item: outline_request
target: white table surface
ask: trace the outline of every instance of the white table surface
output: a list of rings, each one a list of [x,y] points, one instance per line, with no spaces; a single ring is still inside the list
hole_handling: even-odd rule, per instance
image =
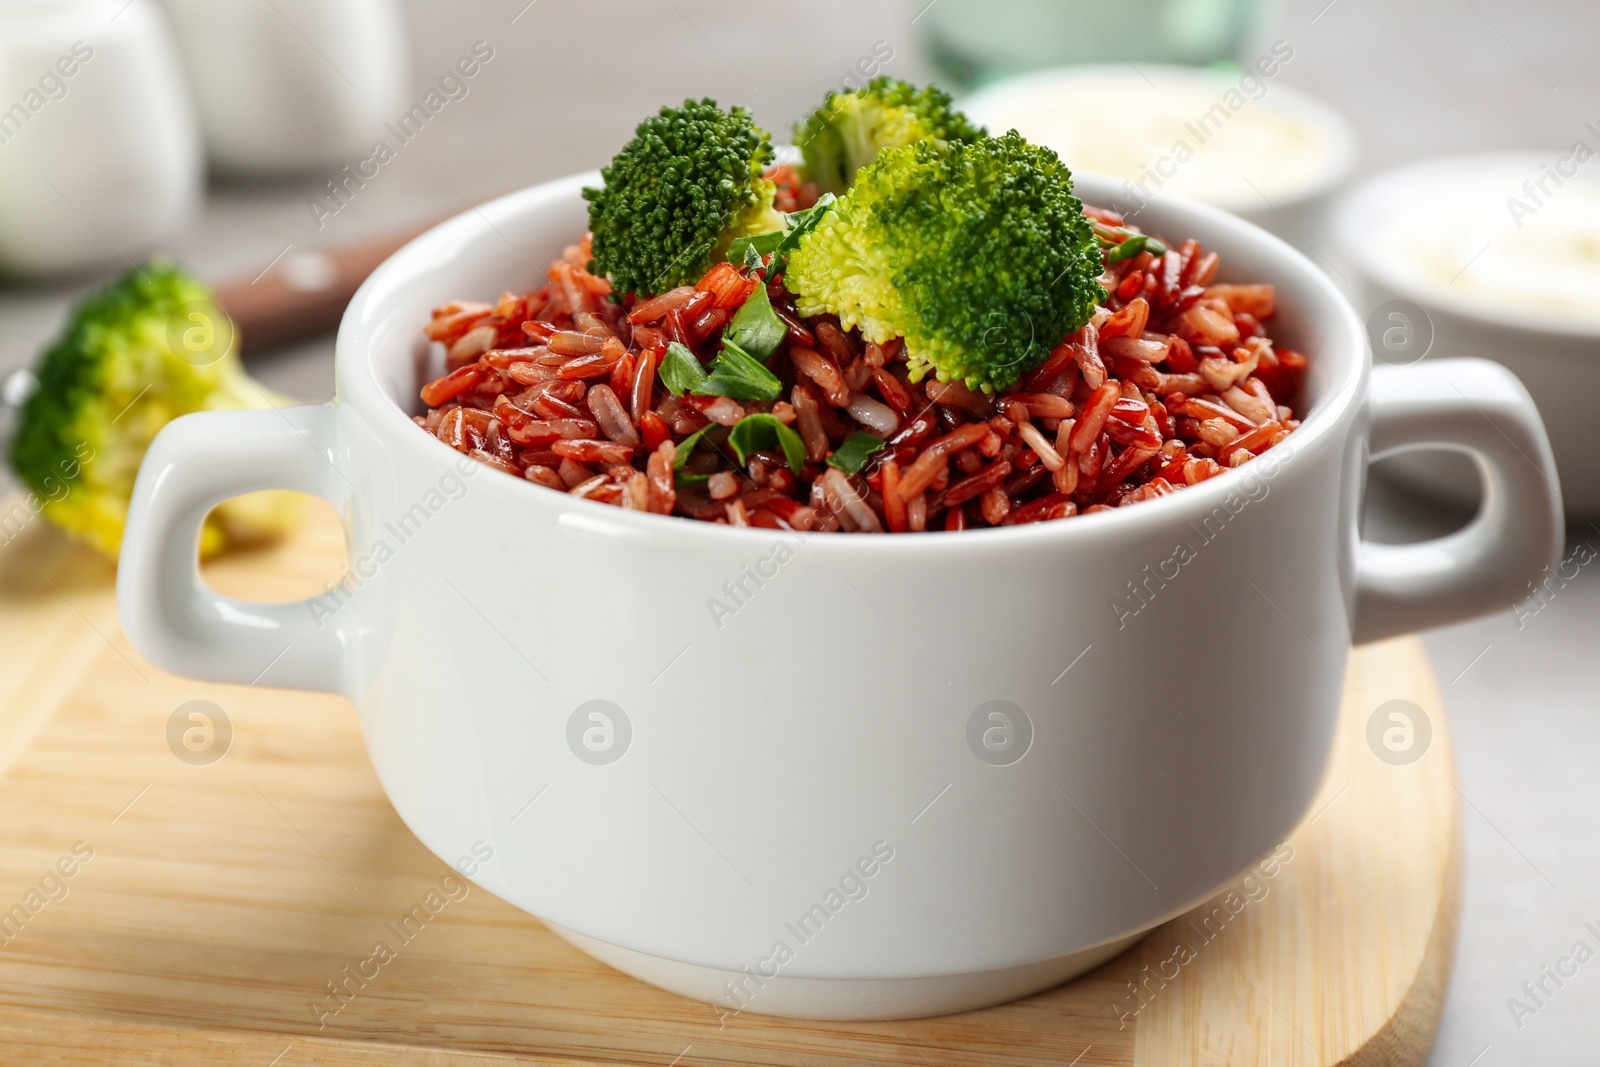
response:
[[[197,226],[171,243],[171,252],[213,281],[254,276],[285,248],[339,244],[415,225],[506,190],[601,164],[643,115],[667,101],[705,94],[750,105],[758,120],[779,131],[880,40],[895,50],[885,71],[916,80],[929,74],[914,17],[927,0],[877,3],[823,0],[792,6],[795,18],[755,13],[734,17],[710,0],[533,0],[456,0],[448,5],[409,0],[416,84],[432,82],[478,39],[496,49],[465,100],[450,104],[346,209],[318,230],[306,202],[328,174],[272,184],[218,183]],[[1581,940],[1600,950],[1584,922],[1600,923],[1600,694],[1600,563],[1595,563],[1520,623],[1510,611],[1426,635],[1456,739],[1467,853],[1465,902],[1458,962],[1432,1067],[1600,1064],[1600,960],[1591,961],[1517,1025],[1506,1003]],[[1599,10],[1588,0],[1519,4],[1511,0],[1288,0],[1276,31],[1296,52],[1279,77],[1338,106],[1360,130],[1363,175],[1412,158],[1477,149],[1528,149],[1560,155],[1600,113]],[[82,278],[44,285],[0,287],[0,372],[24,364],[56,327],[69,300],[99,279]],[[256,363],[254,373],[285,392],[314,400],[331,394],[331,341],[321,339]],[[1452,517],[1378,484],[1369,507],[1368,528],[1395,540],[1448,527]],[[1600,529],[1582,525],[1568,537],[1600,549]]]

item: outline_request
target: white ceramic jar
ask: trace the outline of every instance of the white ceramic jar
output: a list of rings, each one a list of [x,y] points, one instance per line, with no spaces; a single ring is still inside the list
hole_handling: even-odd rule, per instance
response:
[[[197,132],[164,17],[152,0],[0,0],[0,271],[18,276],[57,273],[140,258],[194,215],[201,194],[202,160]]]
[[[386,122],[398,117],[407,83],[408,63],[401,15],[393,0],[163,0],[171,15],[213,165],[225,172],[256,175],[287,173],[339,162],[370,149]]]

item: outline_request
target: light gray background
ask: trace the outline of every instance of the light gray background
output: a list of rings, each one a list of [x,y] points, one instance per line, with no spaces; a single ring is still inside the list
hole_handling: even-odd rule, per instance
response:
[[[691,94],[747,103],[762,123],[781,131],[880,40],[895,49],[886,71],[917,80],[929,74],[914,17],[927,1],[815,0],[786,8],[748,7],[737,13],[710,0],[460,0],[448,4],[409,0],[418,92],[481,38],[496,50],[465,100],[451,103],[346,209],[318,230],[305,200],[327,176],[274,185],[218,184],[196,228],[171,243],[171,252],[213,281],[254,277],[283,249],[343,243],[416,225],[516,187],[601,164],[648,110]],[[1592,961],[1518,1028],[1506,1001],[1581,938],[1600,948],[1584,921],[1600,922],[1600,716],[1596,716],[1600,595],[1599,562],[1587,565],[1536,614],[1519,621],[1509,612],[1426,636],[1455,732],[1467,851],[1466,895],[1459,956],[1433,1067],[1600,1063],[1600,960]],[[1600,112],[1599,13],[1590,0],[1520,3],[1511,0],[1289,0],[1275,32],[1296,50],[1279,79],[1330,101],[1356,123],[1361,141],[1360,174],[1443,152],[1505,148],[1561,153]],[[0,290],[0,372],[25,363],[54,330],[70,298],[97,279]],[[330,394],[332,341],[317,341],[255,365],[270,384],[310,400]],[[1368,524],[1392,540],[1447,527],[1453,518],[1379,485]],[[1569,552],[1581,541],[1600,549],[1600,530],[1586,525],[1571,530]]]

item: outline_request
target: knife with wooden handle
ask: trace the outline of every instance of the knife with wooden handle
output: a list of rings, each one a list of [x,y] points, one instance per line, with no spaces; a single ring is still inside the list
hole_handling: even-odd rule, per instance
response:
[[[387,258],[433,223],[427,227],[351,246],[288,251],[253,281],[226,284],[215,289],[215,299],[235,322],[240,342],[241,357],[249,358],[280,347],[335,331],[345,308],[363,281]]]

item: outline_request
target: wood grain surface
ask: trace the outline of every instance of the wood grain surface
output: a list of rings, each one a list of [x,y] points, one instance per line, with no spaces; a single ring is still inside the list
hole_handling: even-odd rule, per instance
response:
[[[1077,982],[1015,1004],[943,1019],[823,1025],[717,1012],[617,974],[562,943],[534,919],[476,888],[449,903],[346,1001],[328,993],[449,871],[399,823],[368,765],[353,709],[336,697],[197,683],[160,673],[130,650],[116,622],[111,568],[34,521],[0,550],[0,1064],[444,1065],[498,1063],[688,1065],[1243,1065],[1422,1064],[1437,1026],[1455,938],[1459,847],[1450,744],[1439,696],[1418,642],[1408,639],[1367,647],[1352,656],[1336,754],[1320,799],[1274,863]],[[207,578],[224,592],[282,600],[315,592],[341,566],[341,534],[332,513],[321,508],[289,544],[208,565]],[[1405,766],[1379,760],[1367,743],[1368,716],[1390,700],[1410,700],[1433,726],[1426,754]],[[209,700],[226,714],[233,736],[222,759],[186,763],[169,745],[169,720],[191,700]]]

